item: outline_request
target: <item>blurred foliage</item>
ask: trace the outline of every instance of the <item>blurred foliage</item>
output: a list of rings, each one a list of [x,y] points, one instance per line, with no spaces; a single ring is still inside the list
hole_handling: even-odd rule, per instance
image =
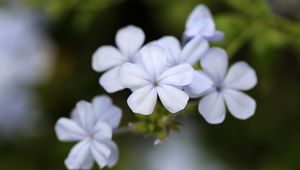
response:
[[[49,17],[50,19],[55,20],[60,20],[64,18],[70,14],[72,14],[72,22],[73,26],[77,28],[78,29],[83,29],[89,25],[94,18],[96,14],[100,11],[104,10],[109,7],[121,2],[122,0],[68,0],[24,0],[28,3],[36,7],[41,7]]]
[[[62,116],[68,116],[77,101],[83,99],[89,101],[93,96],[106,93],[98,84],[99,75],[91,69],[91,57],[96,48],[105,44],[114,44],[115,31],[128,24],[136,24],[145,30],[148,41],[167,35],[174,35],[181,38],[187,16],[197,4],[204,3],[210,8],[215,18],[218,30],[225,32],[225,40],[221,43],[214,43],[213,46],[222,46],[227,50],[233,62],[237,60],[245,60],[257,70],[259,85],[249,93],[256,99],[258,105],[256,115],[247,121],[235,120],[228,112],[225,122],[221,125],[208,125],[196,111],[197,100],[189,105],[185,113],[179,113],[191,116],[198,121],[198,127],[203,134],[206,145],[212,153],[234,169],[241,170],[293,170],[300,169],[300,164],[298,160],[300,156],[300,125],[297,121],[300,117],[300,29],[299,10],[289,11],[289,15],[280,15],[274,11],[280,11],[281,6],[272,5],[279,2],[280,0],[182,0],[58,0],[24,0],[35,9],[44,12],[49,19],[49,32],[56,44],[58,52],[55,72],[51,81],[37,89],[43,104],[43,108],[47,113],[46,117],[49,122],[41,125],[43,134],[30,140],[28,139],[16,140],[21,142],[12,143],[3,141],[0,144],[0,169],[64,169],[63,161],[72,145],[60,144],[55,137],[53,126],[56,120]],[[137,120],[137,133],[146,133],[164,140],[170,129],[176,130],[178,126],[177,121],[171,115],[159,110],[149,117],[133,115],[127,105],[126,100],[130,91],[124,91],[111,95],[116,104],[123,108],[124,114],[122,125],[126,125],[133,120]],[[114,169],[134,169],[136,160],[141,161],[141,156],[134,155],[140,144],[145,143],[143,139],[133,136],[117,136],[116,140],[121,149],[121,158],[119,163]],[[299,6],[294,0],[285,0],[285,6],[290,1],[294,1],[292,8]],[[128,165],[132,162],[132,166]]]

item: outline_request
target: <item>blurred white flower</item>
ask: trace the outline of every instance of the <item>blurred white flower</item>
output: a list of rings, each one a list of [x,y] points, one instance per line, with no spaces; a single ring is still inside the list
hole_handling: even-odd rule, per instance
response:
[[[212,16],[210,11],[207,7],[207,6],[201,4],[201,5],[196,6],[195,8],[189,16],[185,26],[184,37],[185,40],[191,39],[199,36],[209,41],[222,41],[224,37],[224,33],[222,32],[216,31],[215,24]]]
[[[192,82],[193,76],[193,69],[190,64],[180,64],[176,66],[171,68],[167,67],[167,54],[164,49],[156,45],[151,44],[146,46],[139,52],[140,60],[139,64],[126,63],[120,68],[119,75],[120,80],[123,86],[127,88],[130,88],[133,92],[128,99],[127,102],[129,106],[133,112],[148,115],[152,113],[155,107],[157,100],[157,94],[166,109],[172,113],[174,113],[184,109],[190,97],[182,89],[182,87],[187,85]]]
[[[41,29],[40,21],[34,13],[27,11],[25,7],[19,4],[14,8],[1,9],[0,14],[0,123],[0,130],[4,138],[16,136],[16,133],[31,133],[30,128],[33,127],[39,112],[36,107],[31,88],[47,78],[53,63],[53,47]]]
[[[171,36],[166,36],[154,42],[154,44],[158,45],[161,47],[163,47],[167,54],[167,60],[168,66],[177,66],[175,65],[186,63],[191,65],[195,65],[205,54],[209,48],[209,45],[207,41],[201,37],[197,37],[188,42],[184,45],[182,49],[181,50],[181,46],[179,42],[175,37]],[[190,97],[196,97],[200,95],[211,87],[213,83],[206,75],[196,70],[194,72],[193,80],[191,83],[184,87],[184,91],[188,93]]]
[[[248,90],[254,87],[257,83],[257,79],[255,71],[245,62],[238,62],[231,66],[227,73],[228,58],[226,53],[223,49],[219,48],[212,48],[202,60],[201,58],[201,63],[203,70],[203,74],[206,74],[214,83],[213,87],[205,93],[203,98],[200,101],[198,107],[199,111],[206,121],[212,124],[218,124],[224,121],[226,109],[225,108],[225,103],[233,116],[239,119],[246,119],[250,117],[255,113],[256,105],[255,100],[241,91]]]
[[[160,145],[147,150],[148,152],[144,159],[146,160],[142,167],[146,167],[142,170],[224,170],[228,168],[220,162],[221,161],[209,154],[208,150],[199,140],[201,134],[201,131],[193,126],[191,120],[183,122],[180,133],[171,133],[168,139]]]
[[[67,118],[60,118],[57,122],[55,128],[57,136],[60,141],[70,142],[75,141],[79,141],[72,149],[69,155],[65,161],[65,165],[66,165],[68,169],[91,169],[94,163],[94,158],[101,169],[106,166],[111,167],[115,165],[119,157],[119,153],[117,145],[111,140],[112,136],[113,130],[118,127],[122,115],[122,111],[118,107],[114,105],[109,97],[105,96],[99,96],[93,99],[92,103],[81,101],[77,103],[76,107],[72,113],[71,119]]]
[[[21,86],[26,85],[31,85],[35,84],[39,81],[43,80],[47,75],[52,64],[53,57],[52,56],[52,47],[47,39],[41,31],[37,21],[37,17],[33,14],[28,12],[23,12],[12,10],[2,10],[0,13],[0,89],[5,86],[9,86],[12,84],[18,84]]]
[[[144,42],[145,38],[144,32],[141,28],[131,25],[130,25],[121,29],[117,32],[115,41],[118,49],[112,46],[108,45],[99,47],[94,54],[92,58],[92,67],[95,71],[102,72],[106,71],[101,77],[99,81],[100,85],[109,93],[114,93],[125,88],[120,84],[118,74],[119,69],[124,63],[129,62],[135,62],[136,58],[136,54],[142,46]]]

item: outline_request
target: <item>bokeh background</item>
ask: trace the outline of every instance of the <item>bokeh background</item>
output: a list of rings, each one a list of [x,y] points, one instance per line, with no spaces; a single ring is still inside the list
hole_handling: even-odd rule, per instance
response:
[[[129,24],[137,25],[145,31],[147,41],[155,40],[165,35],[172,35],[181,38],[188,15],[197,4],[204,3],[212,10],[218,30],[225,31],[225,41],[211,45],[220,46],[226,49],[230,57],[230,63],[241,60],[247,61],[257,72],[259,83],[250,93],[257,102],[257,111],[253,117],[245,121],[237,120],[228,113],[224,123],[220,125],[208,125],[194,107],[189,114],[178,118],[182,125],[180,133],[172,133],[167,141],[159,146],[153,146],[153,138],[145,137],[131,134],[115,136],[114,140],[119,144],[121,154],[119,162],[112,170],[296,170],[300,169],[300,6],[300,0],[157,0],[0,0],[0,7],[0,170],[56,170],[65,169],[63,162],[73,144],[59,143],[54,132],[54,125],[57,119],[63,116],[68,116],[78,100],[90,101],[93,97],[105,93],[98,83],[99,74],[91,70],[91,56],[100,45],[114,44],[115,32],[120,28]],[[125,102],[130,91],[124,91],[111,95],[114,102],[124,110],[122,126],[135,119]]]

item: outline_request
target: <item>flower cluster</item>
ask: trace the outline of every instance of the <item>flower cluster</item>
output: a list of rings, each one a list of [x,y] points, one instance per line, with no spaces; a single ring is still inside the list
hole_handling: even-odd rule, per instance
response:
[[[120,122],[122,112],[119,108],[112,104],[112,102],[110,98],[106,96],[98,96],[93,99],[92,104],[84,101],[79,101],[76,106],[71,115],[71,119],[67,118],[60,118],[57,122],[55,129],[59,140],[69,142],[76,141],[80,141],[73,148],[65,162],[68,169],[91,169],[94,163],[94,158],[100,168],[106,166],[112,167],[117,162],[119,153],[117,145],[111,140],[112,136],[113,130],[117,128]]]
[[[245,120],[254,114],[256,107],[255,101],[250,97],[241,91],[249,90],[257,84],[256,72],[245,62],[239,62],[235,64],[227,71],[228,63],[228,57],[224,49],[209,46],[209,42],[222,40],[224,36],[222,32],[217,31],[211,13],[205,5],[198,5],[191,14],[186,23],[186,28],[183,34],[183,42],[172,36],[165,36],[157,40],[152,41],[144,45],[145,35],[141,28],[131,25],[122,28],[117,32],[115,40],[117,46],[105,45],[97,49],[92,58],[92,67],[95,71],[103,73],[99,81],[100,85],[109,93],[117,92],[126,88],[132,91],[127,101],[128,105],[135,114],[152,115],[159,100],[168,112],[176,113],[186,108],[190,98],[197,99],[201,98],[198,107],[199,112],[209,124],[218,124],[224,122],[226,110],[225,103],[234,117]],[[106,98],[91,103],[79,102],[71,119],[60,119],[57,124],[56,131],[60,140],[65,141],[81,141],[72,150],[66,161],[68,169],[91,168],[93,157],[101,168],[106,165],[111,166],[116,162],[116,145],[111,141],[112,129],[116,128],[120,120],[121,111],[111,104],[110,99]],[[200,65],[202,69],[196,69],[195,65]]]

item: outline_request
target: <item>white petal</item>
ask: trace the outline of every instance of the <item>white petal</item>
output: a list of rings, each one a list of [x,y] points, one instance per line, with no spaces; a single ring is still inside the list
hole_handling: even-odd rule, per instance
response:
[[[184,47],[180,56],[180,63],[188,63],[192,65],[196,64],[200,59],[201,58],[202,58],[209,48],[209,45],[207,41],[200,36],[194,38],[187,43]]]
[[[101,120],[100,120],[94,125],[93,130],[93,139],[100,140],[107,139],[111,139],[112,137],[112,132],[113,134],[112,127],[110,125],[105,122],[104,122]]]
[[[84,130],[86,132],[90,132],[92,129],[96,120],[95,119],[95,115],[93,111],[92,105],[89,103],[85,101],[79,101],[78,103],[77,101],[76,107],[72,114],[72,119],[78,123]]]
[[[219,124],[223,122],[225,118],[225,111],[226,113],[224,102],[222,95],[216,92],[213,92],[203,97],[200,101],[198,107],[198,109],[200,113],[208,123],[213,124]]]
[[[189,96],[195,98],[199,97],[206,91],[212,87],[213,83],[213,82],[204,72],[200,71],[194,71],[193,79],[191,83],[188,85],[184,87],[184,91],[188,93],[186,94],[189,94]]]
[[[157,79],[162,72],[163,72],[166,67],[166,57],[167,55],[163,48],[156,45],[151,44],[142,48],[142,49],[140,52],[142,63],[145,69],[152,78],[153,80]]]
[[[208,41],[213,42],[218,42],[223,41],[224,37],[224,32],[216,31],[213,36],[207,37],[205,37]]]
[[[105,167],[108,163],[110,155],[111,155],[111,151],[109,147],[104,143],[100,141],[95,141],[94,139],[92,143],[91,150],[92,154],[97,163],[100,168],[101,168]]]
[[[227,54],[226,54],[225,50],[224,50],[220,48],[210,48],[207,53],[201,60],[201,65],[205,72],[217,83],[218,83],[222,82],[225,76],[227,70],[228,60]]]
[[[74,121],[70,119],[64,118],[60,118],[57,122],[55,126],[55,130],[58,138],[60,141],[77,141],[81,140],[86,137],[84,130]]]
[[[77,169],[91,169],[93,165],[93,158],[90,151],[90,141],[86,140],[84,140],[75,145],[71,150],[66,160],[65,161],[65,165],[66,165],[68,169],[72,170]]]
[[[204,5],[198,5],[192,12],[188,18],[186,25],[185,35],[189,37],[193,37],[198,35],[207,36],[211,36],[214,34],[215,30],[215,25],[213,20],[211,14],[210,10]]]
[[[129,97],[127,101],[128,104],[131,109],[134,113],[138,113],[146,115],[148,115],[152,113],[155,107],[157,100],[157,92],[155,88],[151,85],[148,85],[133,92]]]
[[[100,119],[106,122],[114,129],[115,129],[119,126],[122,116],[122,110],[118,107],[114,106],[112,107],[103,114]]]
[[[93,107],[96,114],[98,118],[96,119],[104,121],[110,125],[113,129],[116,129],[118,127],[121,120],[122,114],[122,110],[114,105],[113,106],[111,99],[107,96],[103,95],[101,96],[95,97],[92,102]]]
[[[108,71],[102,75],[99,81],[100,85],[109,93],[113,93],[124,89],[124,88],[121,84],[119,80],[119,75],[118,75],[120,67],[116,67]]]
[[[144,43],[145,37],[143,30],[141,28],[131,25],[130,25],[118,30],[118,31],[116,35],[116,40],[115,40],[118,47],[124,55],[130,58],[134,56]]]
[[[239,62],[231,66],[224,81],[225,86],[227,87],[236,89],[241,90],[248,90],[254,87],[257,83],[257,77],[254,69],[251,68],[247,63],[243,62]]]
[[[174,66],[174,65],[178,64],[181,48],[181,46],[179,42],[176,37],[170,36],[165,36],[154,42],[154,44],[158,45],[163,48],[167,53],[167,61],[170,66]]]
[[[157,91],[160,99],[165,108],[172,113],[175,113],[184,109],[189,99],[189,96],[183,91],[175,87],[168,85],[161,85],[157,87]]]
[[[99,48],[98,48],[94,54],[93,53],[92,62],[92,68],[96,71],[101,72],[110,69],[119,65],[123,63],[127,60],[125,56],[121,56],[123,55],[114,47],[112,46],[103,46]]]
[[[130,63],[126,63],[120,68],[119,73],[119,78],[121,83],[124,87],[132,89],[132,90],[137,89],[152,83],[151,76],[143,69],[139,66],[135,64]]]
[[[107,165],[110,169],[111,168],[114,166],[115,166],[115,165],[119,159],[119,151],[118,146],[115,144],[116,143],[110,140],[106,140],[102,142],[104,143],[109,147],[111,152]]]
[[[191,83],[193,79],[193,73],[194,71],[191,65],[187,64],[181,64],[167,70],[161,74],[161,75],[159,78],[159,85],[162,84],[167,84],[175,86],[183,86],[187,85]]]
[[[105,95],[99,95],[101,96],[97,96],[93,98],[92,103],[93,108],[96,113],[99,113],[99,115],[104,114],[103,112],[104,112],[110,108],[113,104],[111,98],[109,96]]]
[[[223,91],[223,95],[225,99],[225,101],[229,111],[231,112],[233,116],[239,119],[247,119],[253,115],[254,115],[256,107],[256,103],[254,99],[242,92],[235,90],[234,90],[227,89]]]

